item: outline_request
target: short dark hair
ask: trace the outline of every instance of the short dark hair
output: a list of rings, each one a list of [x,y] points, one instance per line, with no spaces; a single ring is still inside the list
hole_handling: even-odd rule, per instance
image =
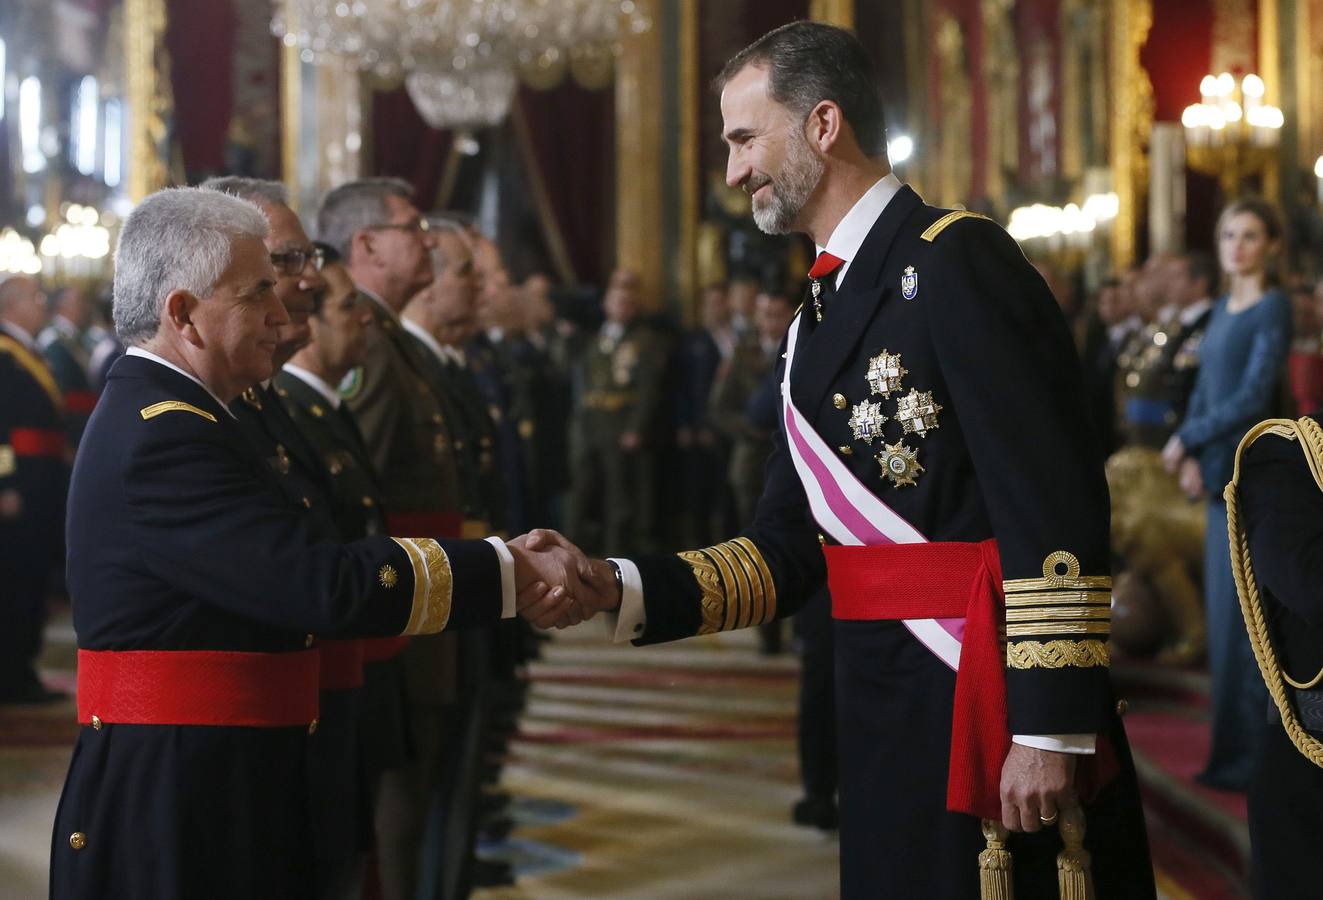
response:
[[[885,120],[874,63],[860,41],[850,32],[835,26],[805,21],[795,21],[769,32],[731,58],[715,81],[714,86],[719,93],[735,75],[749,66],[767,67],[769,96],[804,120],[819,103],[827,99],[839,105],[861,148],[870,156],[880,156],[886,149]]]
[[[1221,274],[1219,266],[1212,254],[1202,251],[1189,252],[1186,257],[1188,277],[1193,282],[1203,281],[1206,285],[1209,296],[1217,291],[1220,282]]]

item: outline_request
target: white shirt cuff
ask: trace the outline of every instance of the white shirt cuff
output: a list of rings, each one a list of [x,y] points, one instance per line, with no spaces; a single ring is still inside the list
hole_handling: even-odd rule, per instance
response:
[[[489,537],[484,539],[495,548],[500,566],[502,595],[501,619],[506,619],[514,617],[516,613],[516,597],[514,563],[513,555],[503,540],[496,537]]]
[[[1078,734],[1030,735],[1013,735],[1011,739],[1014,743],[1033,748],[1058,752],[1085,755],[1095,754],[1096,748],[1096,734],[1090,733]]]
[[[646,627],[646,611],[643,600],[643,591],[641,575],[636,565],[629,559],[609,559],[620,567],[623,584],[621,602],[617,611],[603,614],[608,636],[613,641],[619,643],[642,637]]]

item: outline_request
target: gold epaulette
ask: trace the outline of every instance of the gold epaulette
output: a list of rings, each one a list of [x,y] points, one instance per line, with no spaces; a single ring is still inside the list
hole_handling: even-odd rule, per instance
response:
[[[689,565],[701,591],[701,623],[697,634],[708,634],[763,624],[776,618],[776,590],[770,570],[760,551],[749,539],[742,537],[707,548],[677,554]]]
[[[956,210],[945,215],[929,226],[921,235],[922,240],[932,242],[948,227],[958,221],[967,218],[975,218],[993,221],[987,216],[968,210]]]
[[[1323,767],[1323,743],[1306,730],[1300,721],[1288,688],[1315,689],[1323,680],[1323,670],[1308,681],[1297,681],[1284,671],[1267,624],[1260,590],[1252,568],[1249,552],[1249,536],[1240,519],[1239,486],[1243,454],[1260,436],[1271,434],[1299,443],[1316,486],[1323,490],[1323,427],[1311,418],[1305,417],[1298,420],[1280,419],[1265,420],[1252,428],[1241,441],[1236,453],[1232,478],[1223,493],[1227,506],[1227,521],[1232,569],[1241,609],[1258,667],[1280,716],[1285,730],[1295,747],[1314,765]]]
[[[1043,562],[1043,578],[1009,579],[1003,582],[1006,605],[1007,666],[1018,669],[1108,666],[1109,660],[1106,642],[1110,633],[1111,599],[1111,578],[1107,576],[1081,576],[1079,559],[1067,551],[1057,551],[1048,555]],[[1063,638],[1062,635],[1076,635],[1080,638]]]
[[[140,414],[143,420],[149,420],[170,411],[182,411],[189,412],[215,423],[217,421],[215,416],[209,412],[186,402],[180,401],[162,401],[140,409]]]

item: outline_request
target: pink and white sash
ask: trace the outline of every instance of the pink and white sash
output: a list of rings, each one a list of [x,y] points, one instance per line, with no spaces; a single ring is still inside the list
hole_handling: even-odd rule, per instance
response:
[[[795,406],[791,399],[790,376],[795,356],[801,312],[792,322],[789,330],[782,387],[782,402],[788,450],[808,500],[811,513],[821,529],[839,543],[848,546],[874,546],[888,544],[925,543],[928,539],[880,499],[855,476],[814,429],[807,418]],[[947,619],[907,619],[902,622],[918,640],[953,670],[958,670],[965,623],[964,618]]]

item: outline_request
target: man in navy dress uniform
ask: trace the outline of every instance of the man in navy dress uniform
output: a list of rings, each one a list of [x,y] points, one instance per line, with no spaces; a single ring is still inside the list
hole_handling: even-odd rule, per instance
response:
[[[800,21],[769,33],[732,59],[719,80],[730,184],[750,192],[756,222],[765,232],[806,232],[820,248],[807,301],[790,328],[778,370],[782,404],[764,492],[751,526],[736,539],[687,553],[597,562],[597,584],[614,577],[615,637],[651,643],[759,624],[794,612],[826,580],[835,622],[839,741],[842,893],[845,898],[974,898],[983,878],[1020,897],[1056,897],[1058,853],[1083,804],[1097,898],[1151,898],[1155,895],[1138,792],[1108,675],[1109,604],[1108,496],[1098,446],[1084,410],[1080,370],[1065,323],[1045,283],[1003,229],[975,214],[931,208],[890,173],[874,67],[859,42],[842,29]],[[1069,879],[1082,879],[1082,854],[1076,848],[1063,857]],[[560,540],[540,531],[536,544]]]
[[[425,634],[496,621],[515,613],[515,588],[537,579],[561,585],[578,583],[566,557],[541,557],[514,542],[376,536],[348,543],[311,540],[304,504],[291,502],[236,423],[228,406],[247,388],[273,375],[272,356],[288,317],[272,289],[276,278],[266,246],[267,220],[253,204],[212,190],[172,189],[148,197],[125,222],[116,252],[115,328],[131,349],[115,366],[85,434],[71,485],[68,521],[69,577],[78,647],[79,734],[54,825],[50,895],[62,898],[311,897],[316,889],[307,788],[308,741],[318,726],[317,637]],[[522,610],[537,620],[578,618],[564,594]]]

